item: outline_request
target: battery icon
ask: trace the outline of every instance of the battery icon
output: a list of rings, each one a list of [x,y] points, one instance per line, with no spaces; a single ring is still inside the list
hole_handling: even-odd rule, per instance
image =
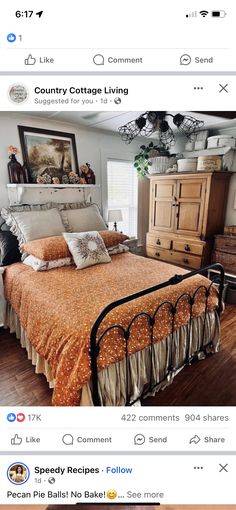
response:
[[[211,16],[212,14],[212,17],[224,18],[226,16],[226,12],[224,10],[220,10],[218,11],[212,11]]]

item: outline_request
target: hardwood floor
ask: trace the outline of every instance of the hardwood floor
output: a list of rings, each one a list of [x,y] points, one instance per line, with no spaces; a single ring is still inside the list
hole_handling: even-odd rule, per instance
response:
[[[220,352],[207,358],[203,361],[198,361],[189,367],[185,367],[177,376],[171,385],[151,398],[145,399],[141,405],[148,406],[177,406],[194,405],[199,406],[220,405],[236,405],[236,306],[228,305],[222,318],[221,332],[221,345]],[[25,350],[21,348],[18,339],[7,331],[1,330],[0,341],[0,405],[51,406],[52,389],[50,390],[44,376],[35,374],[34,369],[27,357]]]
[[[19,340],[17,340],[14,334],[11,334],[6,330],[1,329],[0,342],[0,405],[45,406],[51,406],[52,390],[49,389],[48,384],[44,375],[35,374],[35,370],[30,361],[28,360],[26,350],[21,348]]]

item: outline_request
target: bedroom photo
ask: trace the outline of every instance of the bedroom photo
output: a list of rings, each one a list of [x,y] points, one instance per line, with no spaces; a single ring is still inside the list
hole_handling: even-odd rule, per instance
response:
[[[156,111],[102,112],[0,112],[0,161],[0,406],[236,406],[236,112]],[[223,508],[223,506],[163,506],[167,510]],[[55,505],[47,510],[70,508]],[[131,506],[136,510],[147,510],[144,506]],[[92,510],[96,505],[86,505],[87,510]],[[44,505],[32,507],[45,510]],[[102,510],[110,506],[99,505]]]

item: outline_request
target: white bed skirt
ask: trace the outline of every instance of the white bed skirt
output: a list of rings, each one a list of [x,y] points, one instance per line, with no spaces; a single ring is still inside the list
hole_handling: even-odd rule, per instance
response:
[[[179,371],[183,368],[187,350],[187,342],[189,325],[185,325],[175,331],[172,340],[172,335],[154,345],[154,351],[152,371],[154,381],[161,381],[159,385],[155,388],[155,393],[170,384]],[[111,406],[120,406],[125,405],[126,395],[126,360],[111,365],[99,373],[99,389],[102,405]],[[11,333],[15,333],[17,338],[20,340],[21,346],[27,350],[28,356],[35,368],[36,374],[44,374],[50,387],[54,388],[54,382],[51,369],[46,360],[38,354],[30,342],[25,331],[22,327],[18,317],[9,303],[6,308],[5,327],[9,328]],[[151,367],[150,348],[148,347],[128,357],[131,376],[131,380],[129,393],[134,401],[140,394],[145,385],[150,379]],[[206,317],[204,337],[204,341],[203,345],[210,343],[209,352],[215,353],[219,350],[220,334],[220,327],[218,313],[214,311],[207,313]],[[190,356],[199,351],[201,344],[204,325],[204,314],[203,316],[192,319],[190,337]],[[80,405],[92,407],[93,403],[90,388],[90,382],[83,387]],[[172,373],[168,373],[171,357],[174,370]],[[199,359],[205,358],[204,354],[200,351]]]

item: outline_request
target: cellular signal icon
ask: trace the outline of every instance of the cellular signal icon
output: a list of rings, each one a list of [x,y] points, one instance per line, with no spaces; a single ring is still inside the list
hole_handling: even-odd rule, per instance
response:
[[[203,10],[199,12],[202,17],[206,17],[209,13],[207,10]]]
[[[192,13],[186,14],[186,18],[198,17],[197,16],[197,11],[193,11]]]

